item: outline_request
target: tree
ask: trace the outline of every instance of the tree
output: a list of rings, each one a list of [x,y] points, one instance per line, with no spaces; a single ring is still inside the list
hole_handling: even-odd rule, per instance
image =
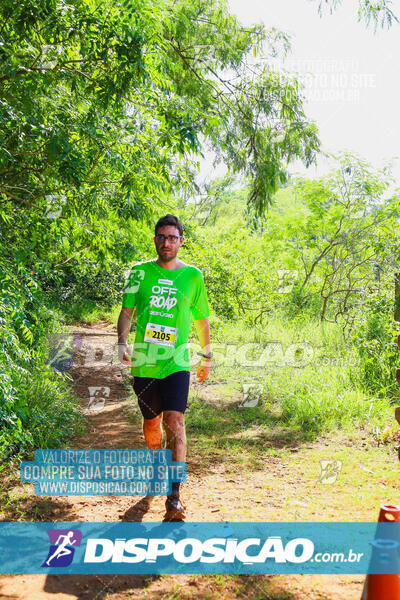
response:
[[[369,0],[358,0],[358,9],[357,13],[358,21],[364,21],[368,27],[371,24],[373,24],[375,33],[379,26],[389,28],[392,26],[393,22],[399,22],[398,18],[391,9],[393,3],[392,0],[377,0],[373,1]],[[318,7],[319,13],[322,14],[324,8],[328,8],[332,13],[342,2],[342,0],[320,0]]]
[[[18,220],[17,213],[23,208],[42,242],[46,233],[39,222],[45,213],[61,210],[63,219],[84,216],[93,226],[93,218],[112,210],[124,218],[146,216],[153,207],[155,198],[191,181],[189,168],[195,153],[200,150],[199,137],[200,132],[220,150],[233,169],[253,175],[252,199],[262,210],[269,202],[278,182],[285,178],[285,163],[298,156],[308,164],[314,158],[318,145],[315,127],[304,117],[297,81],[282,78],[264,68],[251,80],[245,58],[251,50],[261,51],[262,42],[268,40],[275,53],[279,41],[287,42],[283,34],[267,32],[260,26],[244,29],[227,11],[224,2],[186,2],[153,6],[151,2],[109,1],[96,6],[88,0],[71,0],[62,4],[54,0],[29,0],[18,6],[7,0],[0,7],[3,24],[2,32],[0,85],[3,93],[0,128],[3,141],[0,157],[2,179],[1,192],[6,211]],[[87,234],[82,227],[76,234],[82,245],[106,249],[95,232]],[[235,73],[229,78],[223,74],[228,68]],[[18,231],[31,237],[25,226]]]
[[[44,282],[62,278],[64,268],[85,255],[100,268],[106,268],[109,256],[122,261],[135,256],[130,231],[134,222],[150,218],[170,193],[191,186],[196,154],[201,151],[200,135],[215,146],[234,171],[252,176],[250,199],[258,213],[264,210],[280,182],[286,179],[286,162],[297,157],[310,164],[319,147],[315,126],[304,116],[298,82],[248,62],[249,53],[262,53],[264,44],[270,53],[286,52],[288,44],[285,34],[259,26],[245,28],[229,13],[223,0],[154,4],[150,1],[110,0],[97,5],[91,0],[27,0],[19,4],[6,0],[1,5],[0,85],[2,92],[0,107],[0,203],[0,219],[5,266],[22,265]]]
[[[392,278],[396,262],[395,248],[398,244],[396,221],[400,214],[400,197],[396,194],[390,198],[384,198],[391,182],[390,174],[386,168],[379,172],[358,158],[345,154],[339,159],[339,168],[328,176],[314,181],[298,180],[296,187],[296,193],[309,209],[309,213],[298,222],[290,242],[301,260],[303,275],[299,280],[296,291],[300,309],[312,297],[318,295],[321,299],[320,319],[337,321],[340,317],[347,324],[351,324],[367,293],[378,290],[380,283],[379,271],[385,273],[385,279]]]

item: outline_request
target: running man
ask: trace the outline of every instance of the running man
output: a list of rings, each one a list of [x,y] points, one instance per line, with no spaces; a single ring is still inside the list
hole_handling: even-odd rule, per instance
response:
[[[74,535],[73,531],[69,531],[66,535],[60,534],[56,542],[58,546],[52,556],[47,559],[46,563],[49,567],[51,561],[56,557],[60,558],[60,557],[71,554],[71,549],[67,548],[68,544],[73,544],[77,541],[73,539],[73,535]]]
[[[143,417],[143,431],[148,449],[158,449],[162,447],[162,423],[166,437],[166,447],[171,449],[173,461],[186,461],[186,440],[184,414],[187,406],[190,372],[188,341],[191,314],[202,350],[200,354],[202,358],[197,373],[198,380],[203,382],[210,373],[212,353],[210,349],[209,310],[206,291],[201,271],[196,267],[186,264],[176,257],[184,240],[182,222],[175,216],[168,214],[156,223],[154,241],[158,258],[133,265],[124,292],[121,310],[118,321],[118,338],[119,358],[121,363],[132,367],[133,385]],[[185,511],[180,499],[180,482],[172,482],[172,495],[167,496],[165,520],[185,520]],[[134,307],[136,307],[137,324],[134,347],[134,359],[131,364],[132,351],[127,342]]]

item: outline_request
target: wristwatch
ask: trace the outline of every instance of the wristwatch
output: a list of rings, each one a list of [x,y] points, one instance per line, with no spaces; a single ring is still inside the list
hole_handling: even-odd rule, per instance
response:
[[[197,356],[198,355],[204,358],[210,359],[214,356],[213,355],[212,351],[208,352],[210,353],[204,354],[200,352],[197,352]]]

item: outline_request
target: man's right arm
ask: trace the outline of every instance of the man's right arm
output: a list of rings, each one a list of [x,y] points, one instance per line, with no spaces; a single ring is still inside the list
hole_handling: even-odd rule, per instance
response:
[[[130,361],[129,356],[132,356],[132,351],[127,343],[128,334],[129,336],[131,320],[134,308],[132,307],[122,307],[118,320],[117,324],[118,340],[118,352],[120,363],[130,366]]]

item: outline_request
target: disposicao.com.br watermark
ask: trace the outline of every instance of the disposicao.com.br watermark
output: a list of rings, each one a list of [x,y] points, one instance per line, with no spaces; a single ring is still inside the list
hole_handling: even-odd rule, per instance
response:
[[[176,573],[199,574],[209,573],[232,574],[292,574],[299,573],[330,574],[400,573],[398,554],[400,523],[367,523],[264,523],[260,522],[172,523],[130,522],[106,523],[0,523],[0,550],[3,556],[0,573],[42,573],[107,574],[138,573],[143,574]],[[21,547],[29,548],[29,552],[21,553]]]

